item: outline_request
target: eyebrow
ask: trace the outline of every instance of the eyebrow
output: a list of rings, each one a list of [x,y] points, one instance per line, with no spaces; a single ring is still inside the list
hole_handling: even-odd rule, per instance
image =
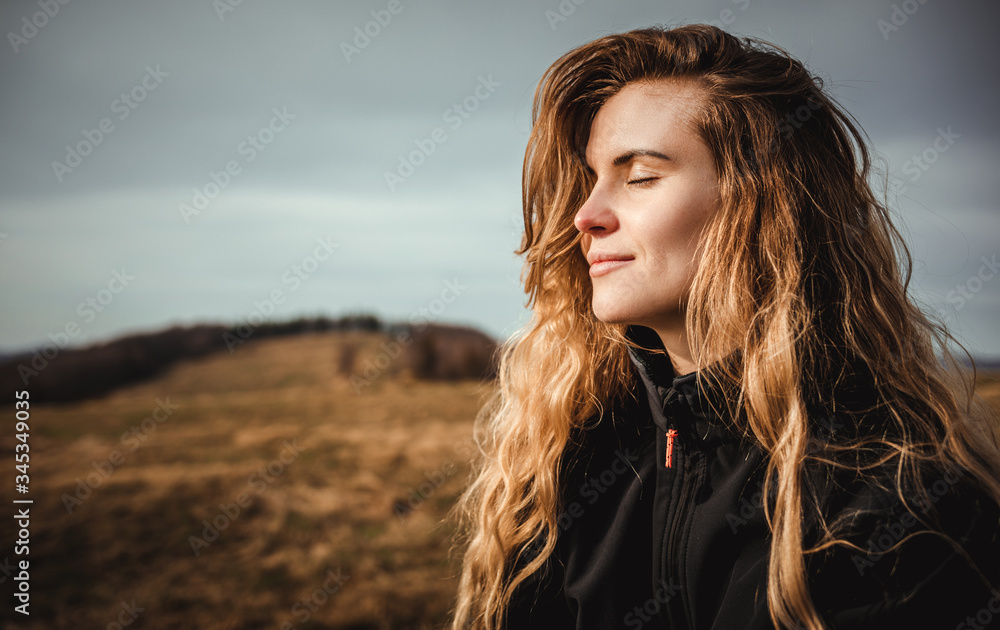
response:
[[[613,159],[612,164],[616,167],[624,165],[638,157],[652,157],[663,160],[671,160],[668,156],[655,150],[649,149],[633,149],[621,154]],[[584,160],[584,164],[589,170],[593,170],[590,166],[588,161]]]
[[[622,154],[615,158],[612,162],[614,166],[620,166],[629,162],[637,157],[644,156],[653,157],[664,160],[669,160],[670,158],[664,154],[654,150],[646,149],[635,149]]]

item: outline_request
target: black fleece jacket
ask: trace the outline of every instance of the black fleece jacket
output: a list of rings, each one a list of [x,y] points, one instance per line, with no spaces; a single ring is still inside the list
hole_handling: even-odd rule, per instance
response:
[[[586,430],[563,473],[563,503],[556,550],[544,567],[514,593],[505,626],[511,629],[747,629],[772,628],[766,595],[770,537],[762,502],[766,455],[711,408],[721,392],[716,388],[700,394],[695,373],[676,377],[666,355],[629,350],[642,380],[636,403],[611,407],[593,429]],[[997,532],[1000,509],[958,478],[940,477],[928,489],[924,512],[942,515],[938,527],[961,545],[958,549],[907,512],[892,494],[853,479],[831,477],[819,492],[825,515],[847,517],[848,537],[860,550],[839,545],[806,557],[806,569],[813,602],[829,628],[875,628],[952,629],[1000,628],[1000,593],[990,588],[1000,586],[1000,547]],[[631,327],[628,335],[647,347],[663,347],[650,329]],[[821,430],[837,430],[836,416],[818,424]],[[805,544],[818,539],[805,518]]]

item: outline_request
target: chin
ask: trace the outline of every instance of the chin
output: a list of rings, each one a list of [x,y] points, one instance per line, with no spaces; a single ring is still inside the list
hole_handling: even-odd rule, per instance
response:
[[[602,296],[592,299],[592,311],[597,319],[608,324],[621,324],[642,326],[656,330],[663,327],[684,326],[684,313],[665,305],[661,308],[656,308],[658,303],[643,302],[637,303],[626,298],[614,296]]]

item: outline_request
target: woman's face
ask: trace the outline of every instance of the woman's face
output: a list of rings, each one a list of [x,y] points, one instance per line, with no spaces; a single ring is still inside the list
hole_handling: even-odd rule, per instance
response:
[[[597,180],[589,196],[575,217],[575,225],[583,234],[581,248],[588,261],[593,285],[593,308],[597,318],[608,323],[623,323],[647,326],[662,333],[683,330],[683,308],[700,256],[696,246],[702,229],[719,204],[719,186],[712,155],[690,122],[704,100],[700,88],[688,81],[662,80],[650,83],[630,83],[609,99],[598,111],[592,123],[586,151],[587,164]]]

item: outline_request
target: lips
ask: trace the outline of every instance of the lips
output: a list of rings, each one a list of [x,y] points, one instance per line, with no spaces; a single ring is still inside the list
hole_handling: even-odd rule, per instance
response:
[[[590,252],[587,256],[590,267],[589,274],[592,278],[602,276],[620,268],[628,264],[634,260],[634,256],[626,254],[606,253]]]

